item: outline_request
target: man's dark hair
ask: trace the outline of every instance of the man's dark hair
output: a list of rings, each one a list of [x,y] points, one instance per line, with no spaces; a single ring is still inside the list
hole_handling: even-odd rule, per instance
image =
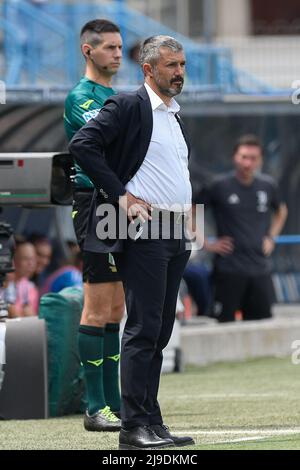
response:
[[[26,238],[26,237],[20,234],[15,234],[14,236],[15,246],[20,246],[24,244],[30,243]]]
[[[35,245],[36,244],[47,244],[51,245],[51,243],[47,236],[37,232],[33,232],[27,237],[28,241]]]
[[[120,33],[120,28],[114,23],[108,20],[104,19],[96,19],[86,23],[82,28],[80,34],[81,41],[81,45],[85,43],[89,44],[94,47],[101,43],[101,37],[98,37],[103,33]]]
[[[263,146],[261,141],[256,135],[252,134],[246,134],[239,137],[239,138],[236,142],[233,149],[233,154],[234,154],[238,151],[239,147],[245,145],[250,146],[254,146],[259,147],[263,152]]]

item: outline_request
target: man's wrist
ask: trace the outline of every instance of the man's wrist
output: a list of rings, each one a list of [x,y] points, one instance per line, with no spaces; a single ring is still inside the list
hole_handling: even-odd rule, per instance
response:
[[[129,201],[128,200],[128,196],[131,194],[126,191],[125,193],[119,196],[118,203],[120,207],[126,211],[128,210]]]

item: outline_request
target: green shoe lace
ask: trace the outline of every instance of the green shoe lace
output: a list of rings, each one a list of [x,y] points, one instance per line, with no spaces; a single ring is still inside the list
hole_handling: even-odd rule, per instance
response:
[[[108,407],[107,405],[106,407],[101,410],[100,410],[102,415],[109,421],[112,422],[118,422],[119,420],[110,409],[109,405]]]

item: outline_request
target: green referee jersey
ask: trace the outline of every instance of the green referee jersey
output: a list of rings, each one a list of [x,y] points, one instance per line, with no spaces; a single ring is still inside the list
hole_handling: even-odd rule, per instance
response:
[[[103,86],[92,81],[85,77],[82,77],[78,84],[74,87],[68,95],[65,102],[64,121],[65,130],[69,141],[79,129],[92,118],[96,117],[107,98],[117,93],[112,88]],[[75,164],[76,172],[75,185],[80,188],[93,188],[93,183],[77,164]]]

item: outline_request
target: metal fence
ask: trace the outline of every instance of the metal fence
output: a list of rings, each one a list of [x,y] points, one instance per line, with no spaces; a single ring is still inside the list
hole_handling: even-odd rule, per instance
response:
[[[286,89],[291,88],[294,81],[300,78],[300,42],[298,36],[249,36],[244,37],[234,36],[222,37],[216,38],[216,44],[222,47],[230,48],[235,69],[241,70],[245,72],[247,76],[254,76],[263,83],[267,83],[275,89]]]

